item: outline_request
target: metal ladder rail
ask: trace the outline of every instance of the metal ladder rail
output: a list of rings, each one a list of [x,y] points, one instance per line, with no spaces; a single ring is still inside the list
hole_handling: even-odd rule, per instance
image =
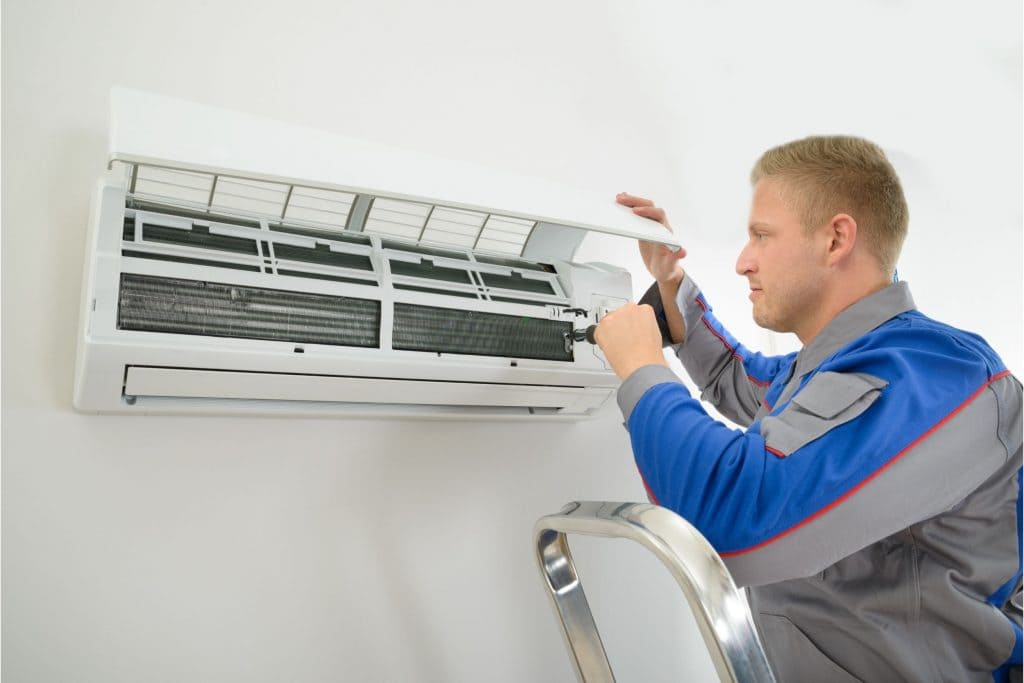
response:
[[[568,648],[581,683],[614,682],[615,678],[570,553],[566,535],[570,533],[634,540],[654,553],[669,570],[681,588],[694,615],[720,680],[732,683],[774,683],[774,678],[759,640],[749,610],[720,557],[701,534],[687,522],[668,509],[645,503],[619,503],[587,501],[568,503],[560,513],[539,518],[534,529],[537,559],[555,610],[560,619]]]

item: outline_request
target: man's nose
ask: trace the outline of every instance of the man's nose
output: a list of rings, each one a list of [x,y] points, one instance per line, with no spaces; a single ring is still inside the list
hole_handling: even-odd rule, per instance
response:
[[[737,259],[735,266],[735,270],[739,275],[744,276],[756,270],[754,259],[749,254],[746,245],[741,251]]]

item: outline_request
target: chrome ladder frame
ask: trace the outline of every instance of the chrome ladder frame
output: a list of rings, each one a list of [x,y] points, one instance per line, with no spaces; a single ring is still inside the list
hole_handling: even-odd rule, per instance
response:
[[[682,589],[702,635],[720,680],[732,683],[774,683],[774,678],[757,634],[747,603],[736,587],[721,558],[702,535],[690,524],[668,509],[645,503],[619,503],[586,501],[569,503],[559,513],[543,517],[535,524],[534,533],[538,563],[555,610],[559,617],[567,645],[581,683],[614,682],[615,678],[570,553],[566,535],[570,533],[634,540],[649,550],[667,567]]]

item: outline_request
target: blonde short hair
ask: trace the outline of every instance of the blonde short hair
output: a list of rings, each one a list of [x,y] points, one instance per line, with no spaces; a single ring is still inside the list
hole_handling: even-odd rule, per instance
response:
[[[891,276],[907,232],[909,212],[899,179],[893,167],[880,147],[866,139],[850,136],[812,136],[781,145],[764,152],[751,171],[751,185],[764,178],[776,178],[783,181],[783,195],[800,217],[801,222],[808,231],[824,224],[836,214],[847,213],[858,223],[858,232],[885,272]]]

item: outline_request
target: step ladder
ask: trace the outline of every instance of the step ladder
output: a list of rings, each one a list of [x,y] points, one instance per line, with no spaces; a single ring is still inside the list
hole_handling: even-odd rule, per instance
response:
[[[668,569],[681,587],[703,637],[720,680],[732,683],[775,683],[753,622],[749,609],[718,554],[697,530],[675,513],[665,508],[645,503],[621,503],[588,501],[568,503],[559,513],[542,517],[534,527],[537,559],[555,610],[561,622],[565,639],[581,683],[613,683],[615,679],[569,550],[566,535],[571,533],[614,538],[626,538],[637,542],[655,554]]]

